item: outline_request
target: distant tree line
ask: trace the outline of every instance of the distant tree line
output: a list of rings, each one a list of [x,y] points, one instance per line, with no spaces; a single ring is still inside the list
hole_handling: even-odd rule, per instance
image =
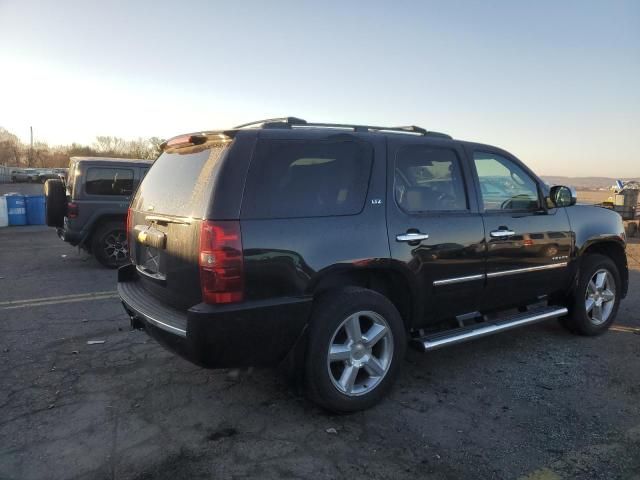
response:
[[[49,146],[46,142],[35,141],[31,150],[28,144],[24,143],[15,135],[0,126],[0,165],[22,167],[51,168],[68,166],[70,157],[77,156],[117,157],[155,159],[161,153],[160,149],[161,139],[156,137],[127,140],[118,137],[108,136],[97,136],[91,146],[74,143],[67,145]]]

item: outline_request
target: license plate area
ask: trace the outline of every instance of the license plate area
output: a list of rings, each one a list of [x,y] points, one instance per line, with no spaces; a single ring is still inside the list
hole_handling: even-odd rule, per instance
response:
[[[144,275],[155,280],[163,281],[166,280],[166,265],[164,265],[163,256],[166,245],[166,234],[152,226],[140,225],[135,225],[134,232],[136,244],[135,253],[135,261],[137,270]]]

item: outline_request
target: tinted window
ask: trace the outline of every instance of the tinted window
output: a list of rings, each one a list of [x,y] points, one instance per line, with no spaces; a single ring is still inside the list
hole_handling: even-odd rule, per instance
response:
[[[394,191],[397,204],[408,213],[415,213],[433,211],[458,211],[467,209],[467,201],[459,159],[453,150],[419,146],[406,147],[399,151],[396,160],[395,168]]]
[[[227,143],[196,151],[187,149],[171,152],[165,152],[156,160],[145,176],[138,189],[132,204],[133,208],[137,210],[151,211],[155,213],[200,218],[204,217],[211,195],[211,187],[215,172],[228,147]]]
[[[474,152],[474,160],[480,184],[484,210],[537,210],[539,206],[539,197],[536,183],[522,168],[515,163],[499,155],[482,152]]]
[[[85,182],[85,190],[87,194],[98,195],[128,195],[132,193],[133,189],[133,170],[129,169],[92,167],[88,169]]]
[[[243,202],[243,217],[248,218],[276,218],[309,217],[357,214],[362,210],[367,193],[373,153],[368,145],[353,141],[260,141],[251,165],[251,170]]]

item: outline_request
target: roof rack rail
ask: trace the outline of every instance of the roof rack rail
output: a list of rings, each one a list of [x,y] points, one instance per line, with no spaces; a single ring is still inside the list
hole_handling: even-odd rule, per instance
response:
[[[282,117],[256,121],[234,127],[234,129],[240,129],[255,126],[266,129],[273,128],[324,128],[347,129],[357,132],[381,132],[402,133],[415,134],[425,136],[431,136],[440,138],[453,139],[450,135],[444,133],[429,131],[421,127],[413,125],[407,126],[391,127],[364,125],[329,123],[310,122],[296,117]]]
[[[258,125],[267,128],[273,128],[273,124],[299,125],[308,123],[304,120],[296,117],[281,117],[277,118],[273,118],[262,120],[255,121],[247,123],[233,127],[233,129],[240,129]]]

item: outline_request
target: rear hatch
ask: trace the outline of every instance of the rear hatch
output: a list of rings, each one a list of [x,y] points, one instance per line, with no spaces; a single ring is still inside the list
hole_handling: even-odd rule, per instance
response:
[[[132,201],[128,221],[130,253],[132,261],[136,266],[139,279],[146,290],[160,301],[181,309],[187,309],[202,300],[199,266],[200,234],[202,225],[209,211],[218,173],[231,144],[231,139],[219,135],[212,139],[202,137],[186,136],[169,142],[169,146],[155,162],[140,185]]]

